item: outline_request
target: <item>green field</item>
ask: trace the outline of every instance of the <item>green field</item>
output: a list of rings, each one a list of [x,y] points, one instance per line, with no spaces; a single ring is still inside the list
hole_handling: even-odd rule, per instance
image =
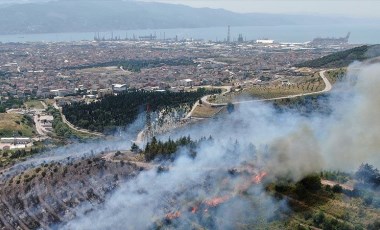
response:
[[[44,109],[44,108],[41,102],[37,100],[29,100],[31,101],[27,101],[23,104],[25,104],[26,108],[35,109]]]

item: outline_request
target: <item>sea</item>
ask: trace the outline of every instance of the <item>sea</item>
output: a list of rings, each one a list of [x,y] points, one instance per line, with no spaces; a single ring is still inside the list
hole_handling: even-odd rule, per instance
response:
[[[231,41],[236,40],[241,33],[244,40],[271,39],[277,42],[302,43],[310,41],[317,37],[345,37],[348,32],[352,32],[348,43],[355,44],[380,44],[380,24],[376,23],[368,24],[310,25],[292,25],[270,26],[231,26],[230,31]],[[90,32],[54,33],[32,34],[0,35],[0,42],[4,43],[15,42],[60,42],[81,41],[86,40],[90,41],[97,37],[108,39],[117,37],[122,39],[129,38],[137,38],[140,36],[156,36],[157,39],[162,39],[177,38],[178,40],[187,39],[214,41],[225,41],[227,37],[227,26],[223,27],[199,28],[156,29],[132,30],[109,31],[103,32],[96,31]]]

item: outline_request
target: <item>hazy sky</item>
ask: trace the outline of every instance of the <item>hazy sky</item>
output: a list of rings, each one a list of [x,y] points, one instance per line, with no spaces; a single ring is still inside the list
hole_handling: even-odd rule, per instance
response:
[[[363,17],[380,18],[380,0],[301,0],[294,0],[290,1],[286,0],[143,0],[146,1],[151,1],[183,4],[195,7],[201,7],[222,8],[237,12],[257,12],[280,13],[302,13],[325,14],[335,14],[353,17]]]
[[[254,12],[277,13],[293,13],[301,14],[299,13],[308,14],[310,13],[315,14],[335,14],[353,17],[380,18],[380,0],[135,0],[138,1],[161,2],[189,5],[189,6],[198,7],[223,8],[231,11],[240,12]],[[8,3],[35,2],[50,1],[48,0],[0,0],[0,3]],[[111,1],[109,0],[85,0],[88,1]],[[76,2],[81,0],[72,0]]]

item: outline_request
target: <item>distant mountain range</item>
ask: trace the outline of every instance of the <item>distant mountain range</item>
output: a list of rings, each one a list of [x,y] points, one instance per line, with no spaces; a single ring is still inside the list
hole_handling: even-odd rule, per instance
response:
[[[86,0],[59,0],[61,1],[41,2],[34,2],[22,4],[5,4],[0,6],[0,34],[54,33],[65,32],[96,32],[116,30],[143,29],[193,28],[202,27],[227,26],[248,26],[260,25],[264,26],[279,25],[309,25],[316,24],[321,25],[325,24],[354,23],[359,21],[356,19],[328,16],[280,15],[282,14],[264,14],[260,13],[242,14],[232,12],[220,9],[198,8],[194,8],[182,5],[158,3],[138,2],[139,1],[103,0],[94,1]]]

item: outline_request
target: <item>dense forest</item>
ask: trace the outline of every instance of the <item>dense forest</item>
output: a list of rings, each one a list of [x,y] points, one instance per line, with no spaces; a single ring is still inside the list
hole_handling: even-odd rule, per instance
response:
[[[362,61],[371,58],[380,56],[380,45],[373,45],[371,46],[365,45],[363,46],[357,47],[347,50],[334,53],[317,59],[304,62],[295,66],[300,67],[323,68],[336,68],[348,66],[350,64],[355,61]]]
[[[62,110],[68,121],[77,126],[82,128],[100,132],[111,131],[118,127],[125,126],[133,122],[137,117],[139,113],[145,111],[148,105],[151,112],[158,111],[162,109],[170,109],[185,105],[189,107],[203,96],[209,94],[220,93],[221,89],[213,90],[200,89],[193,92],[173,92],[167,91],[163,92],[131,91],[115,96],[108,96],[99,101],[88,104],[84,103],[74,103],[70,105],[63,106]]]
[[[143,152],[144,156],[147,161],[151,161],[157,157],[172,157],[175,152],[177,152],[178,148],[182,146],[187,146],[191,148],[192,149],[194,149],[197,143],[193,141],[189,138],[191,137],[186,137],[178,138],[180,139],[174,141],[169,138],[169,140],[164,142],[158,141],[154,136],[151,141],[147,143],[147,144],[144,151]]]
[[[66,67],[62,68],[63,69],[81,69],[92,68],[103,67],[114,66],[123,67],[123,69],[135,72],[139,72],[144,68],[150,68],[163,66],[165,65],[170,66],[191,65],[195,65],[192,59],[190,58],[181,58],[177,59],[160,59],[138,60],[133,60],[135,59],[127,60],[116,60],[107,62],[88,64],[83,65]]]
[[[149,60],[130,60],[122,62],[121,62],[117,65],[123,67],[123,69],[135,72],[139,72],[144,68],[148,68],[159,67],[165,65],[171,66],[190,65],[195,65],[193,61],[194,60],[192,60],[188,58],[185,58],[181,59],[167,59],[163,60],[159,59]]]

